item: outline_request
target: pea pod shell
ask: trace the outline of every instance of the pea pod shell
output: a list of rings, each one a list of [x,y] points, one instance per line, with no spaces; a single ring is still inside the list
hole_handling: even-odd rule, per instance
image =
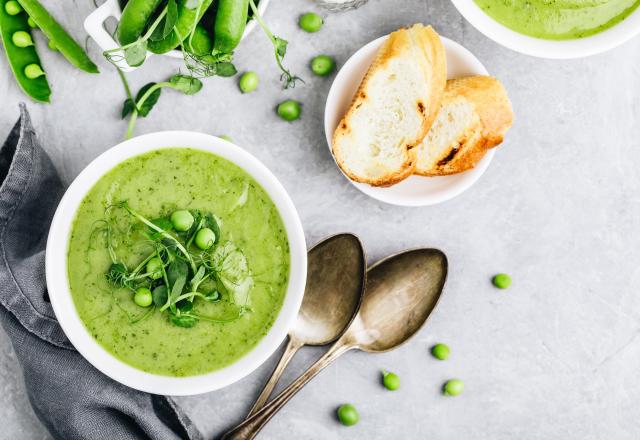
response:
[[[190,41],[185,43],[191,43],[186,45],[186,50],[191,53],[197,56],[202,56],[206,55],[211,54],[213,46],[213,42],[209,33],[205,27],[201,25],[198,25],[195,30],[193,37]]]
[[[162,0],[129,0],[123,10],[122,15],[117,30],[117,37],[120,44],[125,45],[135,42],[143,33],[158,6],[162,3]]]
[[[248,14],[249,0],[219,0],[214,29],[214,51],[220,53],[231,53],[237,46],[242,38],[246,25]]]
[[[159,54],[165,53],[176,48],[182,42],[181,39],[185,39],[189,34],[194,25],[201,20],[206,11],[210,6],[213,0],[202,0],[200,11],[198,15],[198,8],[190,9],[187,6],[190,0],[178,0],[178,20],[175,26],[175,30],[170,33],[167,37],[159,41],[149,41],[148,48],[151,52]]]
[[[64,29],[37,0],[18,0],[19,3],[29,16],[49,39],[54,42],[61,54],[74,66],[81,70],[91,73],[99,73],[97,66],[93,63],[84,50]]]
[[[28,79],[24,73],[24,68],[30,64],[35,64],[42,65],[34,46],[19,48],[13,44],[11,38],[14,33],[18,31],[24,31],[30,33],[30,28],[27,22],[27,17],[24,13],[13,16],[8,15],[4,8],[5,0],[0,0],[1,5],[0,10],[0,35],[7,57],[9,64],[18,83],[24,92],[33,99],[42,102],[49,102],[51,91],[45,75],[34,79]]]

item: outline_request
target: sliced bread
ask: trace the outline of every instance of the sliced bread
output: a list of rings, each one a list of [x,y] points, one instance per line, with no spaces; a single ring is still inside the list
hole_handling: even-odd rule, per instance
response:
[[[447,81],[442,106],[429,132],[417,150],[417,162],[415,173],[427,176],[439,176],[459,173],[472,168],[482,159],[487,151],[501,143],[506,132],[512,126],[513,116],[511,105],[504,87],[496,78],[485,76],[471,76]]]
[[[446,81],[446,60],[444,48],[437,33],[430,27],[417,24],[408,29],[402,29],[392,33],[378,52],[354,97],[350,108],[338,126],[333,136],[332,149],[336,161],[345,174],[352,180],[377,186],[387,186],[399,182],[413,173],[416,162],[415,147],[423,140],[439,110]]]

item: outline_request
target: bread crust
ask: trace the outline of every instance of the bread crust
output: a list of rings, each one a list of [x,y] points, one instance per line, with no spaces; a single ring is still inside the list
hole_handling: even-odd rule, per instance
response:
[[[352,100],[351,106],[338,125],[332,137],[332,151],[337,164],[341,169],[351,180],[376,186],[390,186],[405,179],[414,173],[417,160],[416,146],[420,144],[428,132],[440,108],[446,83],[446,57],[444,48],[438,35],[431,26],[425,27],[421,24],[416,24],[408,29],[401,29],[390,34],[389,38],[382,45],[359,86]],[[421,129],[414,138],[405,140],[402,147],[404,158],[402,165],[396,170],[388,173],[382,177],[374,178],[353,173],[346,164],[337,145],[337,141],[340,137],[348,135],[352,131],[350,121],[356,109],[368,101],[368,88],[372,75],[382,68],[394,58],[403,56],[406,51],[417,51],[423,52],[415,54],[415,58],[430,79],[428,86],[429,102],[416,102],[416,108],[423,114],[423,119]]]
[[[454,100],[463,99],[472,104],[480,122],[466,129],[441,156],[434,167],[425,170],[416,168],[415,174],[427,176],[440,176],[460,173],[475,167],[484,156],[488,150],[495,147],[501,143],[507,130],[512,126],[514,117],[512,107],[506,91],[500,81],[495,78],[487,76],[472,76],[447,81],[443,102],[443,106]]]

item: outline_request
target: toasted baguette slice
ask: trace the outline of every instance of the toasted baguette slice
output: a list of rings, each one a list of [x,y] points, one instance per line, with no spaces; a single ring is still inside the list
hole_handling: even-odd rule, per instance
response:
[[[417,150],[418,159],[415,173],[427,176],[439,176],[459,173],[472,168],[483,158],[487,150],[501,143],[506,132],[511,127],[513,120],[513,112],[505,89],[496,78],[484,76],[473,76],[464,78],[449,80],[446,87],[441,109],[428,134]]]
[[[387,186],[399,182],[413,173],[416,160],[415,148],[426,135],[440,107],[446,81],[446,61],[444,48],[437,33],[430,27],[417,24],[408,29],[402,29],[392,33],[380,49],[356,92],[350,108],[338,126],[333,136],[332,149],[336,161],[345,174],[353,180],[377,186]]]

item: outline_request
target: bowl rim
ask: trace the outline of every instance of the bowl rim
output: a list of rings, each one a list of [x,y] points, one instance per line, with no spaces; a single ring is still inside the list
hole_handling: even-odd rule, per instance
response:
[[[493,148],[489,150],[475,168],[452,176],[427,177],[421,176],[411,176],[399,183],[390,187],[373,187],[367,184],[356,182],[350,179],[341,169],[338,165],[332,150],[332,137],[342,115],[340,102],[341,98],[340,93],[346,88],[345,84],[350,81],[349,75],[364,64],[369,65],[369,60],[390,34],[386,34],[367,43],[354,52],[344,63],[335,77],[328,93],[325,105],[323,125],[328,148],[332,158],[341,174],[354,186],[366,195],[382,202],[398,206],[415,207],[431,206],[445,202],[460,195],[472,187],[482,176],[489,166],[498,148]],[[464,62],[464,68],[470,75],[489,75],[488,71],[476,56],[462,45],[444,36],[440,36],[448,57]],[[415,180],[432,179],[439,182],[451,181],[456,180],[450,185],[439,189],[429,194],[415,195],[411,189],[405,189],[404,184],[409,185]],[[355,92],[357,85],[349,93],[349,100]]]
[[[307,252],[304,233],[299,216],[292,201],[284,188],[273,174],[254,156],[230,142],[204,133],[185,131],[161,131],[140,136],[127,140],[105,151],[87,165],[74,180],[66,191],[59,204],[50,227],[45,255],[47,288],[55,315],[69,340],[82,356],[105,375],[129,387],[154,394],[173,395],[195,395],[215,390],[231,384],[250,374],[274,353],[294,324],[301,304],[306,282]],[[281,217],[288,237],[290,252],[290,272],[288,288],[278,316],[266,335],[247,353],[231,364],[219,370],[201,375],[182,377],[164,376],[146,372],[129,365],[115,357],[96,341],[82,322],[77,312],[71,295],[67,273],[67,256],[69,237],[79,204],[93,186],[102,176],[127,159],[152,151],[166,148],[189,148],[210,152],[230,161],[241,168],[262,186],[276,206]]]
[[[532,37],[512,30],[496,21],[481,9],[474,0],[450,0],[458,11],[467,21],[481,33],[497,43],[514,51],[535,57],[551,59],[570,59],[587,57],[607,51],[623,44],[640,33],[640,7],[631,13],[626,19],[606,30],[587,37],[567,40],[551,40]]]

